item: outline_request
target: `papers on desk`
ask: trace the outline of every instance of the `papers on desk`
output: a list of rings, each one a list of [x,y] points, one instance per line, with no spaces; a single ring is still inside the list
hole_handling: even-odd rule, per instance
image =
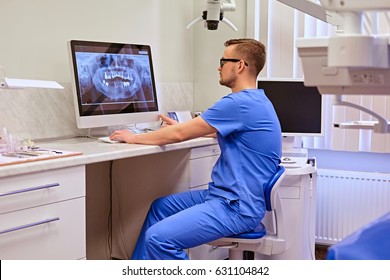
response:
[[[81,155],[81,152],[67,151],[51,149],[42,149],[38,148],[32,150],[24,151],[20,151],[9,153],[4,151],[0,153],[0,167],[13,164],[32,162],[51,159],[61,158],[65,157]]]

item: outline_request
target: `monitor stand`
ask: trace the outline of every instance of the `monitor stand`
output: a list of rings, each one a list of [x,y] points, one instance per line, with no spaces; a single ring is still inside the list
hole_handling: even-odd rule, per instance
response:
[[[161,126],[159,122],[156,122],[152,123],[141,123],[135,124],[121,125],[111,126],[101,127],[89,128],[87,133],[87,137],[91,138],[95,138],[104,137],[111,135],[114,131],[119,130],[128,130],[132,132],[137,134],[139,133],[143,133],[151,131],[157,130],[162,127]]]
[[[295,136],[283,136],[282,139],[282,150],[293,150],[295,147]]]
[[[87,131],[87,137],[92,139],[102,137],[106,137],[112,134],[114,131],[122,129],[126,129],[129,127],[127,126],[121,125],[119,126],[108,126],[100,127],[88,128]]]
[[[117,126],[99,127],[97,127],[88,129],[87,137],[92,138],[106,137],[112,134],[114,131],[119,130],[125,130],[123,129],[131,130],[135,130],[135,125],[121,125]]]
[[[109,127],[96,127],[92,128],[88,128],[87,131],[87,137],[92,138],[96,138],[100,137],[109,136],[112,129]]]
[[[296,140],[300,140],[293,136],[283,136],[282,141],[282,158],[286,157],[291,158],[299,157],[300,158],[306,158],[306,160],[308,156],[308,152],[307,149],[304,149],[299,146],[298,148],[296,144],[295,146]]]

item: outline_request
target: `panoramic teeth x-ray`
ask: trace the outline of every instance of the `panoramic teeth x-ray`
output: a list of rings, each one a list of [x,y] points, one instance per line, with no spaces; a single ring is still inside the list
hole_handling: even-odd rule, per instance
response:
[[[80,88],[82,92],[86,96],[85,103],[89,103],[93,100],[88,100],[89,93],[95,91],[95,90],[103,94],[110,99],[114,101],[124,99],[134,98],[136,93],[142,92],[142,87],[147,87],[151,85],[150,80],[150,70],[148,66],[148,62],[147,57],[118,54],[109,54],[79,53],[77,54],[79,77],[83,77],[80,80]]]

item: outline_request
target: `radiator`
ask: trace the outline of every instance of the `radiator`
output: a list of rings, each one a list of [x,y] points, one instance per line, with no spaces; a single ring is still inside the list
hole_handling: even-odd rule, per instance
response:
[[[339,170],[317,169],[317,188],[316,235],[316,243],[320,244],[331,245],[341,240],[361,227],[384,214],[390,211],[390,173],[360,172]]]

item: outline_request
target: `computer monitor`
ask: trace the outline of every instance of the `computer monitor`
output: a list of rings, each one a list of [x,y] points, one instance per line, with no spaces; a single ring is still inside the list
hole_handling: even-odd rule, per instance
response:
[[[77,124],[78,128],[90,128],[116,126],[158,121],[158,105],[152,60],[151,47],[147,45],[71,40],[68,45],[71,63],[73,90]]]
[[[278,116],[281,126],[283,136],[322,136],[324,132],[323,115],[323,107],[322,96],[316,87],[305,87],[303,80],[293,79],[265,79],[263,80],[258,80],[258,88],[264,89],[266,95],[272,103]]]

